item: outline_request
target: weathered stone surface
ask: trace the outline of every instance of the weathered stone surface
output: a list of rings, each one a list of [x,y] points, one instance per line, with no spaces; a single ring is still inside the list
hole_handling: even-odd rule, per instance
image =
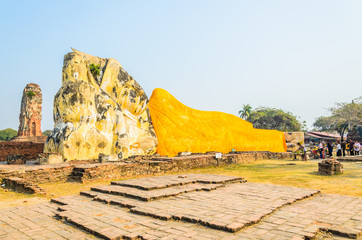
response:
[[[61,223],[61,222],[53,217],[57,206],[53,203],[49,202],[30,206],[18,207],[3,209],[1,209],[0,222],[0,239],[4,240],[6,239],[10,240],[21,239],[21,240],[40,239],[65,240],[63,239],[82,240],[92,240],[101,239],[94,236],[91,236],[84,232],[69,225]]]
[[[334,159],[325,159],[327,160],[322,160],[322,161],[318,163],[318,172],[321,174],[328,175],[332,175],[339,174],[343,173],[343,165],[338,161]]]
[[[24,89],[22,98],[21,105],[19,120],[20,124],[19,123],[18,136],[12,141],[25,141],[40,142],[44,142],[46,138],[42,133],[41,129],[42,109],[42,93],[40,87],[34,83],[29,83]]]
[[[105,155],[101,153],[100,155],[99,153],[99,156],[98,161],[102,163],[111,162],[116,162],[120,160],[121,159],[119,159],[117,154]]]
[[[268,184],[233,182],[231,176],[193,174],[193,175],[184,174],[143,179],[132,179],[117,182],[118,186],[112,186],[98,187],[80,194],[90,199],[80,196],[69,196],[51,200],[59,206],[56,215],[64,220],[98,236],[106,238],[153,239],[283,239],[320,239],[316,237],[320,230],[333,234],[333,239],[340,239],[359,238],[362,228],[361,208],[362,198],[335,195],[321,194],[316,190],[279,186]],[[210,190],[202,191],[192,191],[198,189],[200,185],[211,185]],[[210,183],[216,181],[224,186],[214,188],[214,184]],[[189,180],[199,182],[209,181],[209,183],[187,183]],[[152,199],[145,201],[144,197]]]
[[[60,154],[56,153],[51,153],[49,154],[42,154],[47,156],[39,158],[39,164],[41,165],[50,164],[50,165],[63,163],[64,162],[62,156]]]
[[[299,146],[298,147],[298,142],[302,142],[300,143],[304,144],[304,132],[284,132],[287,147],[287,151],[289,151],[293,152],[297,150],[298,150]]]
[[[58,152],[67,160],[75,160],[98,159],[100,152],[106,155],[117,154],[120,159],[135,155],[155,154],[157,146],[157,139],[151,121],[148,108],[148,98],[141,87],[122,67],[116,60],[96,57],[75,50],[65,55],[62,80],[62,86],[54,98],[54,116],[55,126],[45,145],[45,152]],[[91,66],[99,66],[99,73],[91,72]]]
[[[10,164],[18,165],[21,164],[25,164],[26,162],[26,156],[19,154],[15,154],[7,156],[7,163]]]
[[[10,189],[16,192],[31,194],[35,194],[46,195],[45,191],[37,185],[33,183],[28,182],[21,178],[15,177],[11,177],[9,178],[5,178],[2,180],[2,184],[3,188]]]
[[[1,210],[0,219],[0,239],[99,239],[162,239],[193,239],[197,240],[256,239],[275,239],[279,240],[296,239],[360,239],[362,232],[362,198],[329,194],[320,194],[314,190],[254,183],[238,183],[231,181],[232,177],[216,175],[183,175],[162,176],[151,179],[133,179],[117,182],[126,185],[114,192],[112,188],[120,186],[107,186],[110,192],[106,193],[91,191],[82,192],[81,196],[67,196],[50,200],[53,202],[23,207],[19,207]],[[213,187],[219,184],[205,183],[189,183],[184,185],[186,179],[198,182],[211,181],[220,182],[223,186],[204,191],[192,191],[199,189],[200,185]],[[138,196],[156,196],[157,198],[147,202],[133,197],[135,193]],[[166,188],[148,189],[139,187],[147,187],[150,180],[153,186]],[[320,231],[328,232],[329,237],[320,236]],[[130,196],[121,193],[132,193]],[[57,221],[54,215],[62,220]]]
[[[250,163],[260,159],[292,159],[292,153],[249,152],[234,154],[224,154],[221,159],[215,159],[215,154],[203,155],[193,155],[189,156],[168,158],[151,155],[133,157],[123,162],[116,162],[84,164],[80,164],[77,160],[75,165],[70,162],[54,165],[0,165],[0,179],[7,177],[21,177],[27,181],[31,181],[36,183],[61,182],[69,180],[79,182],[99,181],[112,179],[129,178],[140,176],[182,172],[197,168],[222,166],[226,166],[232,164],[241,164]],[[177,181],[189,182],[191,178],[178,178]],[[41,154],[38,158],[47,158],[47,154]],[[162,180],[163,184],[169,184],[168,181]],[[148,183],[153,182],[148,179],[143,179]]]
[[[38,154],[43,152],[44,147],[44,143],[24,142],[18,142],[8,141],[6,142],[0,142],[0,161],[6,161],[8,156],[16,154],[23,155],[27,158],[27,160],[33,159],[37,158]]]

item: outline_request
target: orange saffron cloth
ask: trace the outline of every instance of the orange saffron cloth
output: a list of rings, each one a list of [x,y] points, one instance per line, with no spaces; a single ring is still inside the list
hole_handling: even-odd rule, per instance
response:
[[[287,148],[284,133],[280,131],[274,130],[254,129],[252,124],[234,115],[215,111],[204,111],[193,109],[184,105],[164,89],[156,88],[151,95],[149,102],[149,108],[151,117],[158,141],[158,153],[163,156],[175,156],[180,152],[204,153],[210,151],[215,151],[227,153],[233,150],[237,151],[257,151],[286,152]]]

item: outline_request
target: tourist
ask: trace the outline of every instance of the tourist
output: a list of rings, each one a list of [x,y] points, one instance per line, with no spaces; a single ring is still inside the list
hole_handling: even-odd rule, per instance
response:
[[[303,161],[307,161],[308,159],[307,155],[307,151],[304,145],[300,142],[298,142],[299,149],[302,155],[302,159]]]
[[[319,142],[318,149],[319,149],[320,155],[320,159],[323,159],[323,151],[324,149],[323,144],[320,140]]]
[[[327,144],[328,152],[328,154],[331,158],[333,154],[333,146],[329,140]]]
[[[343,158],[345,155],[346,147],[346,143],[344,139],[341,144],[342,152]]]
[[[350,156],[350,143],[347,139],[346,149],[347,155]]]
[[[337,141],[337,155],[338,157],[342,156],[341,147],[341,145],[339,141]]]
[[[354,144],[354,153],[355,155],[359,155],[359,153],[361,146],[359,142],[357,140]]]
[[[353,156],[354,154],[354,143],[351,139],[350,144],[349,148],[350,146],[350,156]]]

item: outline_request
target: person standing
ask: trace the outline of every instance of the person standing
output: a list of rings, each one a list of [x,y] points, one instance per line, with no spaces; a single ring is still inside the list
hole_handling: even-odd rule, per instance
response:
[[[350,157],[350,143],[347,139],[346,149],[348,157],[349,155]]]
[[[355,155],[359,155],[360,148],[360,144],[357,140],[354,144],[354,153]]]
[[[299,142],[298,141],[299,150],[300,150],[302,155],[302,159],[303,161],[307,161],[308,159],[307,155],[307,151],[304,145]]]
[[[328,154],[331,158],[333,154],[333,146],[329,140],[327,144],[328,152]]]
[[[340,145],[339,141],[337,141],[337,156],[340,157],[342,155],[341,150],[341,143]]]
[[[350,156],[353,156],[354,154],[354,143],[351,139],[350,144]]]
[[[345,155],[346,147],[346,143],[344,139],[341,144],[342,152],[343,158]]]
[[[319,143],[318,147],[320,155],[320,159],[323,159],[323,148],[324,150],[323,144],[320,140]]]

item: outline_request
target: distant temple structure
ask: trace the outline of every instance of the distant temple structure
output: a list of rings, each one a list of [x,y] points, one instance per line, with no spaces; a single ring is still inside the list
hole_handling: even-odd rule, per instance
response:
[[[20,124],[19,123],[18,136],[12,141],[44,142],[45,142],[46,138],[42,133],[41,129],[42,109],[42,93],[40,88],[37,84],[29,83],[24,89],[22,98],[21,105],[19,120]]]

